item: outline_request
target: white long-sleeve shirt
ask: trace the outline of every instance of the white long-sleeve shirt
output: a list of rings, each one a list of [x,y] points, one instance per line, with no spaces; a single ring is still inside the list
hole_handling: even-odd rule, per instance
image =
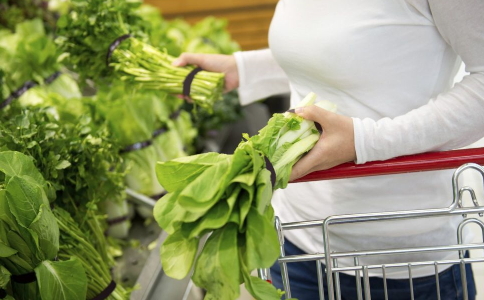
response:
[[[274,94],[291,92],[291,105],[296,105],[309,91],[338,105],[338,113],[353,117],[357,163],[387,159],[398,156],[431,151],[453,149],[471,144],[484,136],[484,0],[279,0],[270,28],[269,37],[270,49],[235,53],[240,78],[239,96],[243,105]],[[320,219],[333,215],[446,207],[452,202],[451,170],[291,184],[285,189],[276,191],[273,202],[277,214],[283,222],[289,222]],[[416,245],[427,246],[456,244],[458,217],[451,220],[440,218],[335,226],[330,244],[337,250],[395,248]],[[319,229],[286,231],[286,237],[308,253],[322,252],[322,237]],[[426,255],[408,255],[388,258],[393,261],[438,260],[451,257],[450,253],[434,254]],[[470,74],[453,87],[453,79],[462,61]],[[389,277],[408,277],[408,270],[389,270]],[[384,257],[365,258],[360,264],[389,262]],[[421,269],[413,272],[414,276],[428,275],[432,271]],[[340,262],[340,265],[349,265],[353,262]]]

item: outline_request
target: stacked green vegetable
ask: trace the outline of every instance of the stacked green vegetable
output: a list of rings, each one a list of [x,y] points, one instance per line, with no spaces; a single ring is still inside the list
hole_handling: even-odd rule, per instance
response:
[[[171,97],[164,93],[150,91],[130,90],[119,82],[108,87],[103,87],[92,100],[93,109],[101,120],[105,120],[108,124],[112,137],[120,146],[121,153],[127,170],[126,179],[127,187],[141,194],[158,199],[165,191],[156,178],[155,166],[157,161],[164,161],[188,155],[185,151],[186,146],[193,144],[193,140],[196,133],[188,113],[180,110],[182,100]],[[152,211],[143,211],[143,217],[152,217]]]
[[[83,266],[78,258],[74,256],[65,256],[63,260],[57,260],[59,249],[59,229],[46,194],[47,184],[43,177],[34,165],[31,158],[18,152],[5,151],[0,153],[0,172],[2,176],[0,194],[0,262],[12,275],[11,279],[12,293],[15,298],[20,300],[51,299],[85,299],[87,282]]]
[[[104,233],[106,229],[104,212],[98,207],[106,200],[118,201],[125,198],[124,191],[124,172],[121,159],[118,154],[118,148],[112,145],[107,129],[92,127],[90,115],[84,115],[72,123],[65,120],[59,121],[52,112],[52,107],[29,109],[11,107],[11,115],[2,116],[0,127],[0,149],[19,151],[33,157],[36,165],[48,181],[48,195],[55,200],[54,213],[59,223],[73,223],[60,212],[60,208],[65,210],[75,219],[75,225],[61,226],[60,238],[63,242],[59,253],[64,256],[79,255],[88,278],[87,294],[93,297],[101,292],[109,283],[105,277],[114,265],[114,260],[109,251],[109,247]],[[125,299],[127,294],[123,287],[118,285],[113,293],[113,299]],[[92,261],[96,261],[96,270],[91,267]],[[83,234],[79,235],[79,229]],[[85,243],[79,241],[84,239]],[[87,249],[86,243],[90,245]],[[104,273],[97,270],[104,270]]]
[[[51,0],[49,2],[41,0],[0,0],[0,28],[5,28],[10,30],[14,30],[16,25],[25,21],[33,19],[41,19],[42,21],[49,30],[53,30],[55,28],[56,18],[56,13],[64,7],[65,7],[67,1]],[[61,5],[60,1],[64,2]],[[57,5],[50,5],[55,4]]]
[[[10,284],[10,280],[11,274],[6,268],[1,265],[0,266],[0,297],[1,299],[10,300],[15,300],[12,296],[7,294],[7,290]]]
[[[183,94],[184,82],[189,73],[193,71],[194,66],[180,67],[172,66],[173,57],[166,52],[150,45],[144,31],[146,24],[135,12],[140,3],[136,1],[113,0],[109,1],[99,0],[73,0],[73,9],[69,14],[61,17],[58,22],[58,40],[68,55],[69,65],[80,74],[81,79],[92,79],[96,81],[111,82],[114,76],[141,89],[152,89],[164,91],[171,94]],[[191,84],[189,96],[196,104],[209,110],[215,101],[222,99],[224,74],[202,71],[196,74]]]
[[[24,95],[29,95],[22,98],[23,105],[37,105],[40,103],[55,103],[58,97],[64,98],[79,98],[81,95],[78,85],[70,75],[61,73],[62,69],[62,65],[58,63],[60,52],[54,42],[46,33],[40,19],[35,19],[16,24],[16,31],[0,30],[0,69],[3,74],[3,80],[0,80],[2,98],[0,98],[0,103],[22,89],[22,93],[18,93],[11,101],[18,101],[19,96]]]
[[[248,291],[258,300],[280,299],[280,294],[271,284],[250,275],[254,269],[271,267],[279,255],[279,241],[273,224],[274,216],[271,201],[273,190],[286,187],[293,166],[301,156],[313,147],[320,135],[314,123],[291,113],[287,112],[283,114],[275,114],[257,135],[250,137],[246,135],[233,154],[206,153],[158,163],[157,172],[160,183],[169,193],[157,202],[154,213],[157,222],[169,235],[161,247],[161,260],[165,273],[174,278],[181,279],[188,275],[194,265],[192,279],[197,285],[207,290],[206,299],[236,299],[239,295],[239,285],[244,282]],[[302,101],[301,105],[311,105],[317,96],[312,92]],[[210,234],[198,257],[200,239],[207,234]],[[333,106],[318,102],[322,106],[334,110]]]
[[[147,24],[145,27],[151,44],[161,49],[166,49],[169,54],[173,56],[179,56],[182,52],[231,54],[240,50],[239,46],[231,37],[227,29],[227,21],[223,19],[219,19],[209,16],[194,24],[193,26],[183,19],[165,20],[158,9],[147,4],[143,4],[136,10],[136,14]],[[209,111],[197,107],[191,103],[186,102],[183,106],[183,110],[192,112],[194,125],[198,132],[195,142],[195,151],[199,153],[203,151],[207,139],[212,138],[217,131],[242,118],[243,114],[237,91],[232,91],[223,95],[223,99],[214,103],[212,109]]]

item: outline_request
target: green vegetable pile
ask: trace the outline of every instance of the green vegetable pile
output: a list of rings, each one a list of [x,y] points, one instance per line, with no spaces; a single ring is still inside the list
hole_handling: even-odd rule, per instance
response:
[[[47,184],[43,177],[34,165],[31,158],[18,152],[5,151],[0,153],[0,172],[2,176],[0,192],[0,262],[8,271],[11,275],[11,283],[17,299],[85,299],[86,293],[87,280],[80,260],[74,256],[64,257],[64,260],[58,260],[59,244],[59,229],[46,194]],[[27,280],[26,276],[33,276],[37,280]]]
[[[109,242],[106,238],[106,218],[103,204],[107,201],[118,202],[125,199],[125,172],[122,158],[119,154],[119,146],[112,140],[111,135],[105,124],[94,124],[89,109],[82,100],[80,90],[75,80],[68,74],[58,74],[62,67],[58,62],[60,53],[51,37],[46,34],[39,19],[35,19],[17,24],[15,32],[5,30],[0,32],[0,68],[4,70],[0,81],[3,98],[7,95],[15,95],[9,103],[0,110],[0,155],[15,151],[29,158],[29,162],[42,172],[44,196],[38,195],[38,200],[49,199],[48,211],[42,205],[42,212],[52,218],[48,223],[42,222],[42,230],[47,233],[55,230],[55,254],[51,251],[44,255],[34,253],[37,257],[28,260],[29,266],[14,256],[8,255],[9,260],[0,261],[1,265],[13,275],[28,273],[43,266],[51,270],[59,269],[53,282],[45,272],[37,273],[37,279],[27,285],[11,280],[6,289],[16,299],[91,299],[98,295],[111,284],[111,268],[115,265]],[[109,295],[109,299],[127,299],[130,293],[119,283]],[[30,254],[23,253],[39,243],[27,237],[22,237],[27,240],[22,246],[22,260]],[[19,95],[14,91],[24,86],[27,81],[33,83]],[[0,206],[0,216],[13,207],[9,202],[10,207]],[[13,167],[21,171],[22,167],[12,159]],[[14,200],[21,199],[21,191],[17,190]],[[9,227],[5,227],[7,237],[11,235]],[[24,193],[29,193],[30,187],[26,185]],[[51,290],[53,294],[48,294],[45,290]],[[68,264],[62,261],[73,261]],[[68,267],[60,269],[64,265]]]
[[[33,19],[41,19],[47,29],[52,30],[55,28],[56,18],[56,10],[49,4],[59,2],[58,0],[50,0],[49,2],[42,0],[0,0],[0,28],[2,27],[10,30],[14,30],[16,25],[25,21]],[[60,8],[60,4],[55,8]]]
[[[314,123],[291,113],[287,112],[282,114],[274,114],[265,127],[260,130],[259,134],[251,137],[244,135],[245,140],[240,143],[232,155],[213,153],[206,153],[158,163],[157,168],[158,180],[169,193],[159,200],[155,207],[154,214],[158,223],[169,235],[161,247],[161,259],[164,272],[173,278],[182,279],[194,268],[192,279],[198,286],[208,291],[205,299],[236,299],[239,295],[239,285],[244,282],[248,291],[258,300],[280,299],[280,294],[271,284],[250,275],[254,269],[271,267],[279,255],[279,241],[273,224],[274,216],[271,201],[273,190],[286,187],[293,166],[301,156],[313,147],[320,135]],[[316,96],[313,92],[302,101],[301,105],[309,105],[314,103]],[[203,246],[199,246],[200,239],[209,233],[208,239]],[[327,110],[335,108],[319,101],[318,105],[326,105]]]
[[[104,233],[106,229],[104,213],[100,207],[102,203],[108,200],[115,202],[125,199],[124,190],[125,189],[123,164],[116,147],[112,145],[106,128],[92,127],[89,115],[82,115],[75,124],[64,120],[59,122],[52,114],[52,107],[25,110],[21,108],[11,107],[10,113],[16,115],[3,116],[0,126],[0,149],[19,151],[32,157],[35,164],[47,181],[47,194],[56,208],[53,211],[60,228],[60,244],[59,257],[78,256],[85,271],[77,270],[86,274],[88,280],[87,295],[91,298],[100,293],[109,283],[105,276],[110,276],[109,271],[114,265],[114,260],[109,251],[109,246]],[[122,286],[118,285],[112,295],[114,299],[125,299],[128,295]],[[92,268],[93,260],[97,268]],[[15,293],[19,290],[14,288]]]
[[[147,24],[134,11],[141,3],[136,1],[113,0],[109,1],[99,0],[72,0],[73,10],[68,14],[61,17],[57,23],[59,36],[57,40],[66,52],[68,56],[68,64],[81,75],[81,80],[92,79],[97,82],[111,82],[114,76],[141,89],[152,89],[159,90],[172,94],[183,94],[183,84],[188,74],[193,71],[194,66],[180,67],[172,66],[173,56],[149,44],[148,39],[144,31]],[[224,74],[202,71],[196,74],[191,84],[189,96],[197,105],[210,110],[214,102],[222,98]]]
[[[171,66],[172,59],[182,51],[213,53],[230,53],[239,49],[224,29],[225,21],[208,18],[192,27],[180,20],[167,22],[161,18],[159,11],[135,1],[113,0],[72,1],[72,10],[59,19],[54,42],[52,23],[41,22],[45,6],[33,15],[28,12],[41,2],[34,0],[0,1],[0,105],[0,139],[0,299],[93,299],[110,286],[114,289],[107,299],[129,299],[130,289],[120,282],[114,287],[112,268],[116,266],[115,253],[119,256],[119,243],[105,234],[126,238],[130,221],[122,223],[122,230],[115,232],[107,221],[113,218],[128,216],[125,189],[129,187],[147,196],[158,196],[166,191],[157,178],[156,161],[169,161],[195,152],[194,140],[198,132],[202,134],[238,117],[238,100],[233,92],[221,102],[223,75],[202,71],[197,74],[191,86],[191,97],[194,103],[187,103],[175,95],[182,93],[183,80],[195,67],[175,68]],[[108,48],[115,39],[129,32],[131,36],[110,53]],[[17,275],[36,273],[36,281],[19,284]],[[2,167],[2,157],[6,157],[14,173]],[[33,208],[23,219],[20,209]],[[8,29],[2,29],[2,20],[8,20]],[[6,16],[3,11],[20,13]],[[141,149],[135,149],[146,142],[148,146]],[[135,144],[134,151],[125,151]],[[63,1],[53,1],[56,7]],[[150,210],[145,217],[153,215]]]

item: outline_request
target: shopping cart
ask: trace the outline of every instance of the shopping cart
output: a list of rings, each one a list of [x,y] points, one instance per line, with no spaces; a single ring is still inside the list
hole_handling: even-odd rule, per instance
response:
[[[413,271],[415,267],[430,266],[435,270],[435,278],[437,299],[441,299],[438,270],[444,266],[459,264],[462,282],[463,294],[464,299],[468,299],[467,281],[465,269],[466,264],[484,263],[484,222],[476,216],[482,217],[484,213],[484,200],[478,200],[472,186],[461,186],[460,176],[469,170],[480,175],[482,185],[484,180],[484,148],[476,148],[423,154],[408,156],[381,162],[368,163],[363,165],[345,164],[327,171],[314,172],[296,182],[390,174],[448,169],[456,169],[451,180],[453,191],[453,199],[449,199],[450,206],[443,208],[371,213],[348,215],[339,215],[331,216],[325,219],[287,223],[283,223],[276,217],[275,225],[279,236],[281,254],[278,260],[281,270],[286,299],[291,298],[290,280],[291,276],[288,272],[288,264],[305,261],[315,261],[317,271],[319,294],[320,299],[325,299],[325,291],[328,300],[341,299],[340,276],[341,272],[354,274],[358,299],[371,299],[371,289],[369,272],[377,270],[382,273],[384,295],[385,299],[389,299],[387,288],[387,271],[396,268],[405,268],[408,275],[410,294],[411,299],[417,298],[413,290]],[[397,249],[351,249],[351,251],[337,251],[333,249],[330,242],[332,238],[330,228],[344,224],[348,224],[422,218],[449,217],[462,214],[462,220],[455,235],[455,243],[436,247],[423,246]],[[316,227],[320,229],[324,247],[324,253],[313,253],[301,255],[284,255],[284,232],[290,230],[305,230]],[[420,261],[404,261],[373,264],[366,264],[360,263],[360,259],[364,257],[392,255],[400,255],[420,253],[430,254],[447,252],[452,251],[458,254],[455,259]],[[463,229],[471,224],[479,227],[483,236],[479,236],[480,242],[465,244],[463,240]],[[257,271],[260,278],[270,281],[270,273],[268,269],[261,269]],[[341,259],[349,259],[353,262],[351,266],[338,267]],[[469,250],[474,250],[471,258],[465,255]],[[464,203],[463,198],[470,199],[471,205]],[[323,279],[327,285],[326,292],[323,287]],[[475,249],[479,251],[474,254]],[[323,277],[324,273],[328,275]]]

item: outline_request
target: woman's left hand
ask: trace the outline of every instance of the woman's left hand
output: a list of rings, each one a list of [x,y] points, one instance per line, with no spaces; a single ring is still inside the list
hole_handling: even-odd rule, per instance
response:
[[[319,170],[325,170],[346,162],[353,161],[356,159],[356,154],[354,140],[353,122],[352,118],[331,112],[314,105],[295,109],[295,113],[304,118],[320,124],[322,128],[322,133],[320,139],[313,148],[294,165],[290,178],[290,181],[297,179],[304,176],[309,173]]]

